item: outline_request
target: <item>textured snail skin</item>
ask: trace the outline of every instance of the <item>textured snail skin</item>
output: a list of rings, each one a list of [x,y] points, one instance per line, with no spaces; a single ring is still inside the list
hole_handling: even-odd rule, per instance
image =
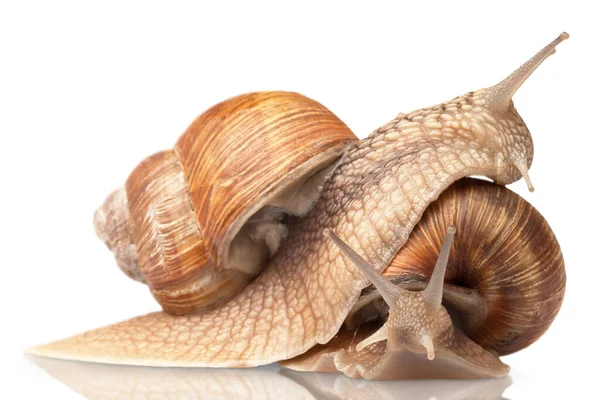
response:
[[[325,186],[319,202],[307,217],[290,221],[288,237],[265,270],[237,296],[217,309],[199,315],[173,316],[162,312],[153,313],[32,349],[30,353],[59,358],[122,364],[165,366],[249,367],[287,359],[302,354],[317,344],[327,343],[337,332],[368,281],[322,233],[328,228],[336,232],[342,240],[380,271],[387,266],[406,241],[428,205],[455,181],[468,175],[484,175],[501,184],[509,184],[526,175],[533,158],[533,147],[529,132],[513,105],[511,96],[525,79],[567,35],[563,34],[497,86],[465,94],[445,103],[398,116],[349,150]],[[502,375],[508,373],[505,367],[482,375]]]

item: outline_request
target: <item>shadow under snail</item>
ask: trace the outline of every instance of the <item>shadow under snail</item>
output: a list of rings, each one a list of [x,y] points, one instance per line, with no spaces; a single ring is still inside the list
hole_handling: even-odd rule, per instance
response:
[[[527,202],[503,186],[523,178],[533,191],[528,172],[534,155],[531,135],[514,107],[511,97],[526,79],[568,34],[562,34],[500,83],[409,114],[401,114],[360,142],[344,123],[322,105],[297,93],[264,92],[242,95],[217,104],[195,120],[172,149],[148,157],[131,174],[124,187],[111,194],[95,216],[96,229],[128,276],[147,284],[163,310],[28,350],[33,355],[117,364],[194,367],[250,367],[276,362],[293,370],[340,371],[349,376],[371,379],[466,378],[507,375],[509,369],[498,357],[527,347],[546,331],[559,310],[565,291],[564,261],[557,240],[543,217]],[[466,177],[470,175],[485,175],[495,183]]]

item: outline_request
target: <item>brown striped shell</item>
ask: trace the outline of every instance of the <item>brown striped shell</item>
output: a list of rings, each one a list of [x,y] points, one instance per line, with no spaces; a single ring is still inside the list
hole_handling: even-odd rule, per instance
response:
[[[95,215],[96,231],[114,253],[120,267],[129,277],[146,283],[165,311],[175,314],[185,314],[213,307],[225,301],[238,292],[262,270],[288,232],[281,221],[284,215],[304,215],[313,207],[318,198],[324,182],[347,145],[357,140],[348,127],[329,110],[317,102],[297,93],[283,92],[260,92],[237,96],[216,105],[199,116],[181,136],[173,149],[157,153],[144,160],[130,175],[124,188],[113,193]]]
[[[535,208],[518,195],[506,188],[483,180],[466,178],[459,180],[442,193],[438,200],[428,207],[407,241],[384,271],[384,275],[409,280],[428,281],[433,269],[448,226],[455,225],[457,229],[445,276],[445,283],[477,291],[484,298],[487,314],[482,323],[465,331],[469,337],[484,348],[495,351],[500,355],[510,354],[528,346],[539,338],[548,328],[558,312],[564,298],[566,279],[563,256],[556,238],[547,222]]]

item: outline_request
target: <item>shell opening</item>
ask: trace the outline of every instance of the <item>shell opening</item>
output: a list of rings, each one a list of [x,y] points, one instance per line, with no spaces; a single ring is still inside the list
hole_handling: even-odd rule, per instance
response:
[[[251,280],[264,269],[273,255],[277,252],[282,241],[287,237],[288,231],[284,220],[286,216],[303,216],[309,213],[316,204],[325,182],[337,164],[328,158],[318,162],[305,174],[284,186],[283,190],[275,192],[265,200],[266,204],[250,217],[232,239],[223,267],[225,269],[233,269],[243,272]]]
[[[315,206],[325,182],[337,164],[338,152],[324,152],[309,162],[297,177],[277,186],[247,213],[250,217],[240,219],[240,228],[236,231],[233,225],[223,241],[226,245],[224,255],[216,261],[207,252],[201,229],[195,219],[179,163],[172,151],[158,153],[145,160],[128,181],[127,186],[111,193],[95,214],[94,221],[97,234],[113,253],[120,268],[130,278],[148,285],[152,293],[164,310],[173,314],[186,314],[217,306],[235,295],[264,269],[287,235],[285,216],[304,216]],[[128,203],[128,192],[132,193],[132,202]]]

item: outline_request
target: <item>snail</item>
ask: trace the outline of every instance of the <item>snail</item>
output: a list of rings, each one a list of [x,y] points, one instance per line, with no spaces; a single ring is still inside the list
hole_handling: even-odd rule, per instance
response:
[[[339,371],[349,376],[371,379],[470,378],[507,375],[509,369],[498,357],[526,348],[544,333],[558,312],[564,296],[566,277],[561,249],[547,222],[530,204],[503,186],[522,178],[533,191],[528,172],[534,155],[530,133],[511,101],[516,90],[568,35],[563,33],[499,84],[463,95],[441,104],[400,115],[360,141],[324,106],[299,94],[280,92],[251,93],[219,103],[196,119],[172,149],[144,160],[128,178],[125,188],[112,193],[96,215],[96,231],[112,250],[122,271],[147,285],[164,310],[30,349],[31,354],[64,359],[149,366],[250,367],[276,362],[294,370]],[[471,175],[485,175],[494,183],[466,177]]]

